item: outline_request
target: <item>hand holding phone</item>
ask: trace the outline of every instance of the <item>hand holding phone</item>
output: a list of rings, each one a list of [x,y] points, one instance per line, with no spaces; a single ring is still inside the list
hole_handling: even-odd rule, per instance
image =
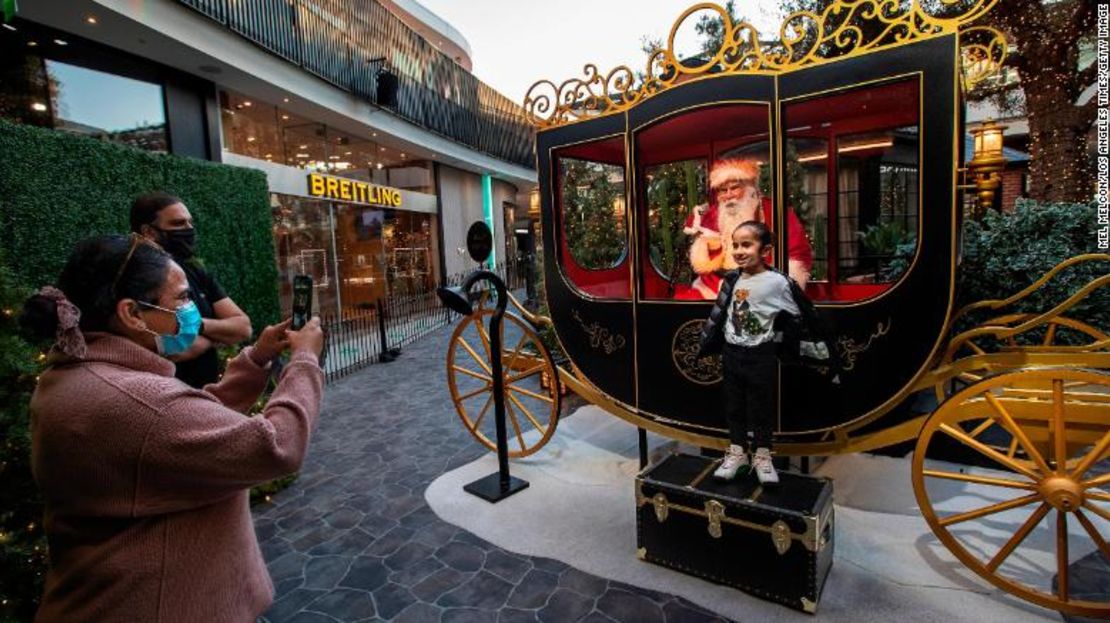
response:
[[[305,275],[296,275],[293,280],[293,293],[292,330],[300,330],[308,321],[311,317],[312,313],[313,281],[311,276]]]

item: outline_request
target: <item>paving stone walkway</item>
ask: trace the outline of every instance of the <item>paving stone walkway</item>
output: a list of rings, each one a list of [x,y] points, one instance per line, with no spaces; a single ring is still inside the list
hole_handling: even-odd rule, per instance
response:
[[[429,483],[443,473],[477,459],[484,451],[463,429],[448,397],[444,361],[449,332],[443,329],[411,345],[396,362],[375,365],[327,386],[323,413],[298,482],[255,510],[255,525],[276,590],[275,603],[261,620],[269,623],[392,620],[407,622],[589,622],[622,621],[641,623],[719,621],[723,620],[684,599],[592,576],[556,560],[513,554],[440,520],[427,505],[422,494]],[[629,564],[642,564],[630,555]]]

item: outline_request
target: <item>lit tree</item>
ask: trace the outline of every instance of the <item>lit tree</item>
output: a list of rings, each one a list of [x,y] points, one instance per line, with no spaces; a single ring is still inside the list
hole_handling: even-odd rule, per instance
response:
[[[1004,111],[1027,115],[1030,136],[1030,195],[1037,200],[1047,202],[1064,201],[1081,202],[1090,200],[1093,192],[1093,163],[1087,155],[1087,138],[1093,127],[1097,112],[1095,97],[1084,103],[1079,102],[1080,94],[1095,82],[1097,69],[1094,62],[1080,68],[1080,51],[1093,43],[1096,0],[1022,0],[1018,2],[999,2],[983,19],[981,25],[993,26],[1003,32],[1011,46],[1005,65],[1017,72],[1020,80],[990,82],[968,94],[970,100],[990,99]],[[803,9],[820,14],[833,4],[833,0],[785,0],[782,6],[785,15]],[[957,14],[966,9],[972,0],[949,4],[934,0],[925,0],[925,8],[935,15]],[[835,55],[834,49],[822,51]]]
[[[30,470],[30,433],[29,400],[45,356],[23,338],[17,324],[18,313],[29,292],[16,284],[13,273],[0,266],[0,480],[3,484],[0,488],[0,620],[30,620],[38,604],[47,564],[46,540],[42,529],[43,507]]]
[[[564,159],[560,162],[563,169],[562,191],[566,233],[572,256],[579,265],[588,269],[604,269],[615,265],[625,252],[625,238],[623,168],[618,166],[573,159]]]
[[[693,161],[683,161],[650,167],[646,175],[646,186],[649,221],[649,246],[652,262],[672,283],[690,283],[694,277],[689,262],[685,261],[688,254],[690,239],[682,230],[691,208],[707,201],[705,166]]]

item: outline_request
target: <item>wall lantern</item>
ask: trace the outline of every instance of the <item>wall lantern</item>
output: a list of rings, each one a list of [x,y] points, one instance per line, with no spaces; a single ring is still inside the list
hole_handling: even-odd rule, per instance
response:
[[[977,194],[976,217],[980,217],[993,203],[995,193],[1001,188],[1001,175],[1007,161],[1003,154],[1003,132],[1008,127],[999,125],[989,118],[980,126],[970,131],[973,138],[973,157],[967,164],[967,169],[974,177],[974,184],[967,186],[975,188]]]

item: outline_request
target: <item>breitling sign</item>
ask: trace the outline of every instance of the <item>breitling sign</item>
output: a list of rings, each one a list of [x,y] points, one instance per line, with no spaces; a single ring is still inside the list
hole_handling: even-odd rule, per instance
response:
[[[310,196],[374,205],[394,207],[402,207],[402,195],[400,190],[393,188],[375,185],[360,181],[311,173],[308,177],[308,192]]]

